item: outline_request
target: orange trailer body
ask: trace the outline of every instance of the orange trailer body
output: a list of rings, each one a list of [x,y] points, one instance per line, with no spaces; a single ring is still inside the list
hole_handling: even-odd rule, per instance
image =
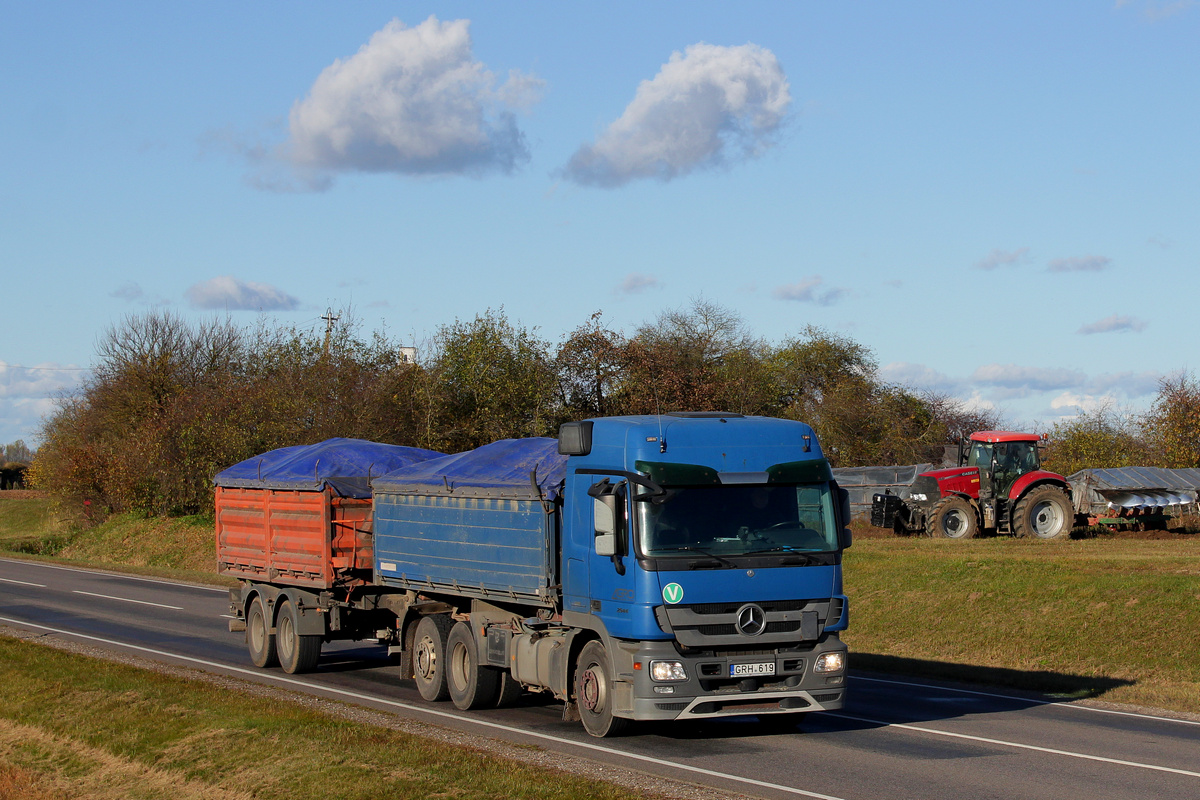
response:
[[[328,485],[321,491],[307,491],[217,486],[215,494],[217,563],[219,573],[248,580],[316,589],[350,589],[371,582],[373,566],[372,504],[370,498],[341,498]]]

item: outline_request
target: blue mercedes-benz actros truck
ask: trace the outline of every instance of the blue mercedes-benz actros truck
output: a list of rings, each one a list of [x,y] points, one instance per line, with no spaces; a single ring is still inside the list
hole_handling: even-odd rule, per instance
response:
[[[837,486],[811,427],[794,421],[711,412],[604,418],[562,424],[558,439],[504,440],[464,453],[423,460],[372,480],[373,578],[340,594],[250,584],[234,592],[234,610],[243,618],[257,590],[268,607],[287,600],[288,625],[271,626],[272,612],[259,607],[252,654],[274,635],[297,640],[278,643],[279,651],[313,654],[295,669],[314,666],[322,640],[371,637],[385,641],[426,700],[450,699],[462,710],[510,703],[525,690],[553,693],[593,736],[609,736],[636,720],[683,720],[742,715],[774,715],[840,709],[844,703],[847,657],[838,633],[847,627],[848,609],[842,586],[841,555],[850,544],[848,496]]]

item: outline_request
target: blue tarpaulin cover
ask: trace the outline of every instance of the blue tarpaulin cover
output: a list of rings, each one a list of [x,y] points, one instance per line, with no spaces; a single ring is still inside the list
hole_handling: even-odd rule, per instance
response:
[[[243,461],[218,473],[213,482],[218,486],[229,487],[323,491],[327,483],[342,497],[369,498],[371,479],[405,466],[443,456],[441,452],[347,438],[332,438],[319,443],[279,448]]]
[[[561,491],[566,472],[567,456],[558,454],[556,438],[525,438],[501,440],[463,453],[445,456],[402,468],[375,479],[372,484],[375,491],[411,494],[442,494],[471,496],[555,499]],[[530,475],[536,473],[536,491]]]

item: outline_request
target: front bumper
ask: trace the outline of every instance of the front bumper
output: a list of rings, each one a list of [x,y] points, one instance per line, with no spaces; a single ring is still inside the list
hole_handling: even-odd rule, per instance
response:
[[[814,673],[813,666],[819,654],[831,652],[847,653],[847,649],[835,633],[825,634],[811,649],[784,649],[704,655],[681,656],[671,642],[655,641],[636,643],[632,652],[632,669],[621,677],[632,676],[629,715],[634,720],[671,720],[838,710],[844,704],[846,672]],[[681,661],[687,673],[686,681],[655,682],[650,675],[650,662],[656,660]],[[775,675],[734,678],[730,676],[730,664],[771,663],[775,665]]]

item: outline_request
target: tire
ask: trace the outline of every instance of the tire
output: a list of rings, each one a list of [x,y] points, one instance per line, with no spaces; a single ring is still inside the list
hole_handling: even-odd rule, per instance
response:
[[[449,695],[455,706],[461,710],[466,710],[495,705],[499,691],[499,670],[479,663],[478,650],[473,631],[467,622],[458,622],[453,626],[447,639],[446,650],[446,678]]]
[[[503,708],[511,706],[517,703],[525,692],[521,684],[514,679],[509,671],[500,669],[499,684],[496,701],[494,707]]]
[[[1020,498],[1015,507],[1013,519],[1013,531],[1018,536],[1031,536],[1043,539],[1050,539],[1069,536],[1074,518],[1074,511],[1065,492],[1056,486],[1050,485],[1043,485],[1034,488]]]
[[[967,539],[972,538],[979,532],[979,522],[975,509],[970,502],[956,495],[950,495],[939,500],[934,506],[927,519],[926,526],[927,533],[931,536],[937,538]]]
[[[591,736],[604,737],[617,735],[627,727],[629,720],[613,716],[612,704],[614,692],[613,687],[611,662],[603,645],[597,641],[591,641],[584,646],[577,659],[575,674],[575,699],[584,728]]]
[[[284,599],[278,605],[276,624],[276,649],[280,665],[286,673],[295,674],[310,671],[315,667],[319,659],[322,641],[322,637],[318,635],[302,635],[298,633],[299,623],[299,615],[295,606],[290,600]]]
[[[261,595],[257,595],[251,603],[246,616],[246,642],[252,662],[256,667],[263,668],[273,667],[278,665],[275,634],[270,633],[270,626],[268,622],[268,616]]]
[[[454,622],[447,614],[435,614],[423,617],[417,624],[412,655],[413,678],[423,699],[432,702],[446,700],[449,696],[446,673],[446,643]]]

